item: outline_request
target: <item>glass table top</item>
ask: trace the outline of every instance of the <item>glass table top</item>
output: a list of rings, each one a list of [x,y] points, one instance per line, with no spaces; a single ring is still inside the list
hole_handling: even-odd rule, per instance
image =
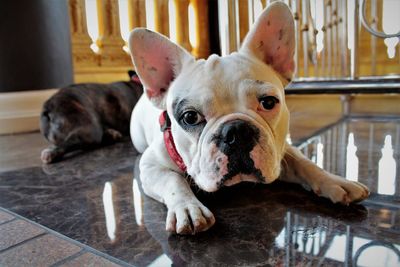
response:
[[[347,118],[320,131],[298,145],[303,152],[320,166],[347,179],[360,181],[371,188],[371,196],[361,203],[348,206],[336,205],[305,190],[299,186],[280,182],[264,185],[246,183],[222,189],[214,194],[204,193],[195,189],[197,196],[215,215],[216,223],[209,231],[193,236],[180,236],[165,232],[166,207],[160,203],[144,195],[140,184],[138,164],[140,156],[133,148],[129,140],[108,147],[77,155],[52,165],[43,165],[38,161],[30,161],[26,166],[20,161],[17,168],[0,168],[0,206],[16,213],[91,247],[123,261],[128,265],[143,266],[207,266],[214,265],[237,266],[399,266],[400,262],[400,156],[400,120],[396,118],[374,117]],[[15,142],[15,148],[22,142],[28,154],[38,154],[44,146],[29,146],[29,138],[38,139],[38,134],[31,134],[21,138],[0,137],[0,145]],[[16,152],[15,161],[21,158]]]

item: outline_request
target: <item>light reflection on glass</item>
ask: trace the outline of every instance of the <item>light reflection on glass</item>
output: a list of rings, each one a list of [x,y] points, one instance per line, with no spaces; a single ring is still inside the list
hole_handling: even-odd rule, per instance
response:
[[[157,267],[172,266],[173,264],[173,263],[166,254],[162,254],[147,266],[148,267]]]
[[[317,155],[316,162],[317,166],[320,166],[318,167],[323,168],[323,164],[324,156],[323,151],[324,145],[322,143],[320,138],[319,141],[317,145]]]
[[[135,214],[135,218],[137,225],[141,226],[142,225],[144,220],[143,217],[143,208],[142,197],[141,193],[139,189],[139,186],[136,179],[133,179],[133,183],[132,187],[133,193],[133,202]]]
[[[343,263],[346,267],[352,261],[358,264],[352,266],[400,266],[400,245],[383,242],[353,235],[346,234],[340,230],[334,233],[329,230],[332,226],[327,226],[330,224],[325,221],[319,221],[317,225],[315,220],[309,220],[296,214],[292,216],[286,215],[286,227],[283,228],[275,239],[275,246],[282,249],[288,247],[291,252],[290,258],[296,259],[298,255],[303,255],[315,256],[319,259],[327,258],[335,261],[338,263]],[[350,226],[346,226],[350,231]]]
[[[377,266],[400,266],[400,259],[398,254],[400,247],[399,245],[389,245],[382,243],[359,237],[355,237],[353,240],[353,258],[355,262],[356,266],[374,267]]]
[[[346,236],[344,235],[336,235],[331,242],[331,244],[328,250],[325,255],[326,257],[340,262],[344,262],[345,260],[346,240]]]
[[[359,162],[358,158],[356,154],[357,150],[357,148],[355,145],[354,138],[354,134],[350,133],[348,137],[348,144],[346,150],[346,179],[350,180],[351,181],[358,181]]]
[[[106,182],[104,187],[103,196],[103,202],[106,221],[106,223],[107,233],[111,241],[114,241],[116,236],[116,221],[114,208],[113,204],[112,187],[112,183],[110,182]]]
[[[288,246],[294,246],[296,251],[305,253],[311,255],[319,255],[323,246],[325,246],[326,235],[326,231],[324,228],[316,227],[311,228],[307,226],[299,225],[294,225],[293,228],[287,229],[286,227],[282,229],[278,236],[275,238],[275,242],[276,246],[280,248],[284,248]],[[287,232],[291,234],[290,240],[291,240],[289,245],[285,239]]]
[[[286,142],[290,145],[292,145],[292,142],[291,137],[289,132],[286,137]]]
[[[285,246],[285,242],[286,228],[283,228],[277,237],[275,238],[275,242],[278,247],[284,248]]]
[[[383,148],[382,149],[382,156],[379,161],[378,182],[378,193],[388,195],[394,195],[395,191],[396,183],[396,162],[393,156],[393,152],[392,139],[391,135],[386,135]]]

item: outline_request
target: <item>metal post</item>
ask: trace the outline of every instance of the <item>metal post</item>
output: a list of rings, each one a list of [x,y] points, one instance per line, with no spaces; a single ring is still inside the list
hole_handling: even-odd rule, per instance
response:
[[[371,71],[372,75],[376,75],[377,70],[376,67],[376,56],[377,40],[375,35],[371,35]],[[371,14],[372,20],[371,27],[375,30],[377,30],[377,5],[376,0],[371,0]]]
[[[326,33],[327,47],[327,63],[328,71],[327,75],[328,77],[332,77],[332,4],[331,0],[328,0],[326,7],[326,12],[325,16],[327,19],[327,29]]]
[[[294,15],[295,25],[295,38],[297,46],[300,42],[299,31],[300,22],[299,21],[299,1],[293,0],[292,1],[292,6],[291,4],[292,11]],[[298,47],[296,47],[295,52],[294,58],[295,60],[295,65],[299,70],[299,58]],[[297,78],[299,76],[298,71],[296,74]]]
[[[338,27],[337,20],[338,15],[337,8],[337,4],[336,0],[332,0],[331,5],[331,13],[332,11],[331,19],[331,23],[332,29],[331,27],[332,33],[332,61],[333,69],[332,76],[335,77],[337,76],[338,59],[337,56],[337,43],[338,35],[337,31]]]
[[[348,71],[348,44],[347,46],[348,40],[348,32],[347,11],[347,1],[340,1],[341,18],[341,23],[340,25],[341,31],[340,35],[342,39],[341,40],[340,48],[341,52],[341,64],[342,62],[341,68],[342,72],[341,73],[343,77],[348,77],[349,72]]]
[[[285,259],[285,266],[288,267],[290,266],[291,257],[291,253],[292,247],[291,249],[292,243],[292,235],[291,216],[291,212],[287,212],[286,216],[285,243],[285,248],[286,252]]]
[[[323,39],[323,48],[321,58],[322,72],[322,76],[325,77],[327,76],[326,67],[327,43],[326,39],[327,41],[327,7],[324,3],[323,10],[323,26],[321,30],[322,31],[324,36]]]
[[[351,232],[351,229],[349,225],[346,225],[346,242],[345,255],[345,259],[344,266],[347,267],[352,266],[352,262],[353,240],[353,236]]]

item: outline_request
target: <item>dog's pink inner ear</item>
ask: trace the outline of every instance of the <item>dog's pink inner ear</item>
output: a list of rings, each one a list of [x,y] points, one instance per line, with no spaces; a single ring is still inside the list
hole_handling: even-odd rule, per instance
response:
[[[174,78],[173,66],[170,61],[168,48],[160,44],[158,47],[152,50],[145,50],[138,56],[137,61],[137,70],[139,74],[140,72],[141,79],[144,83],[146,87],[146,92],[149,98],[159,97],[165,93],[169,87]]]
[[[256,55],[256,56],[267,64],[270,65],[285,78],[290,79],[292,76],[295,69],[294,58],[295,46],[294,23],[293,17],[289,9],[284,3],[274,2],[269,8],[262,13],[245,40],[243,45],[244,49],[248,49]]]

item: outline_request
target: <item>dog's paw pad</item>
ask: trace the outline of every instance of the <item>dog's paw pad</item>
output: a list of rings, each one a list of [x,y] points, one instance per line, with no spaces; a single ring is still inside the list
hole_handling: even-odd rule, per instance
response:
[[[213,215],[206,207],[201,204],[192,204],[180,204],[176,206],[169,209],[166,222],[166,230],[171,232],[175,232],[178,234],[194,234],[200,232],[205,231],[211,227],[215,223],[215,219]]]

